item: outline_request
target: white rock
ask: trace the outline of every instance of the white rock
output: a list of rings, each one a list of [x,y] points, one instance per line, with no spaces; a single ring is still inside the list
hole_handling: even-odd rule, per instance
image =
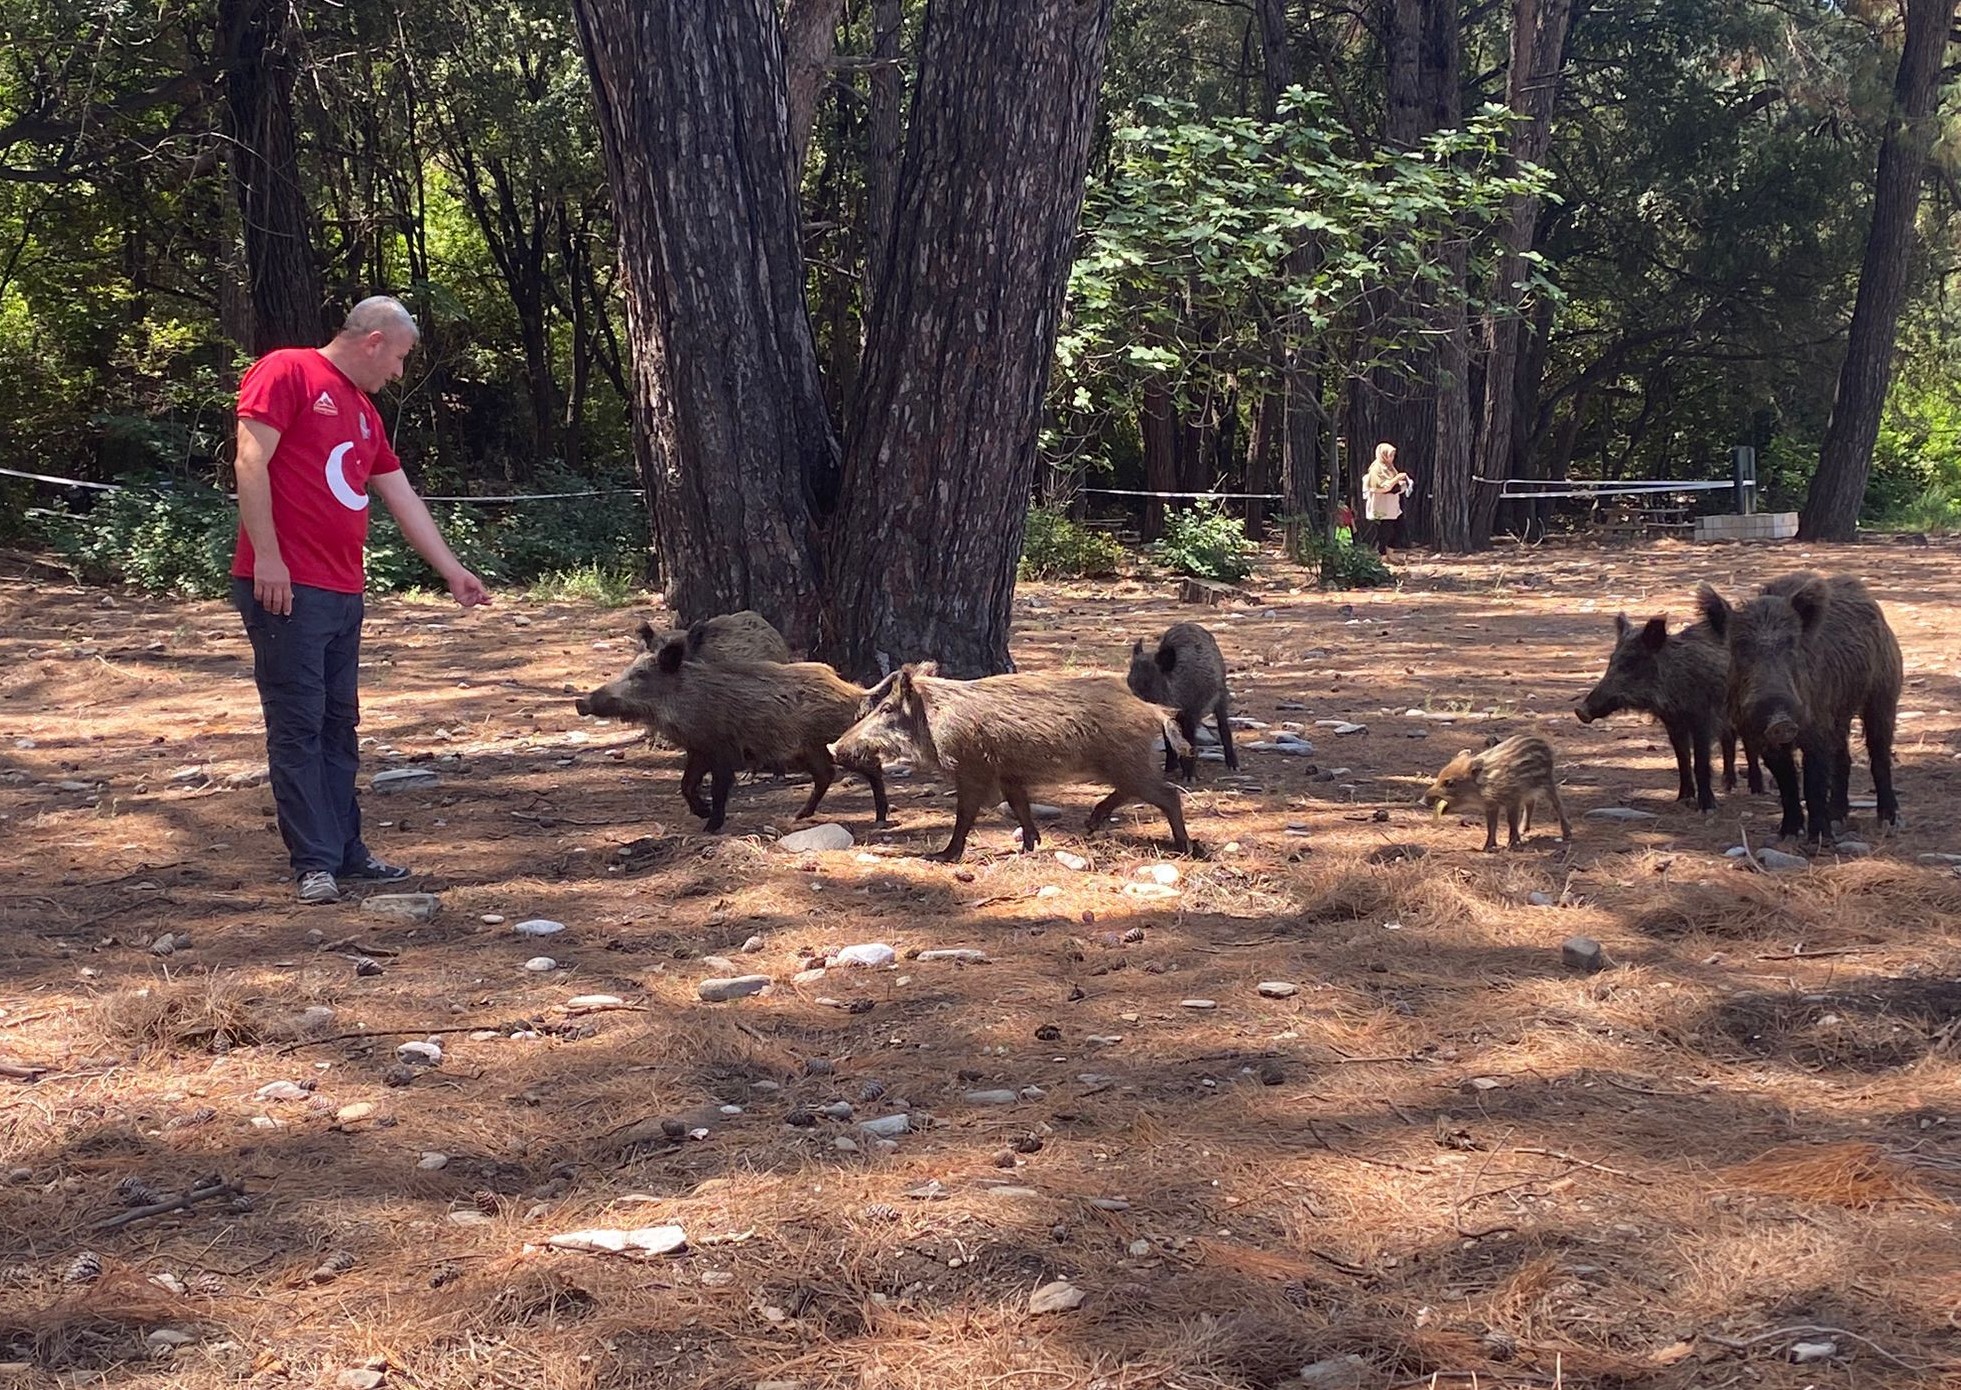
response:
[[[485,913],[480,916],[480,922],[489,925],[498,925],[503,923],[506,919],[503,914],[493,913]]]
[[[1939,865],[1961,865],[1961,854],[1938,852],[1917,854],[1916,859],[1920,864]]]
[[[449,1211],[446,1218],[450,1224],[461,1226],[483,1226],[492,1224],[493,1218],[480,1211],[472,1209]]]
[[[1089,867],[1089,861],[1084,857],[1065,850],[1054,851],[1054,859],[1065,868],[1075,871],[1083,871]]]
[[[564,923],[549,919],[528,919],[514,925],[513,930],[516,934],[532,937],[542,937],[552,935],[567,930]]]
[[[436,895],[427,893],[375,894],[362,901],[361,913],[416,922],[430,921],[440,909],[440,900]]]
[[[303,1010],[297,1020],[298,1027],[309,1030],[325,1026],[336,1018],[336,1011],[329,1006],[315,1005]]]
[[[1631,823],[1653,821],[1659,818],[1657,813],[1622,807],[1600,807],[1588,809],[1584,814],[1585,819]]]
[[[778,847],[791,852],[820,851],[836,851],[850,848],[855,842],[851,832],[842,825],[834,822],[821,824],[783,836],[777,841]]]
[[[625,1002],[615,994],[600,994],[586,994],[572,997],[565,1002],[568,1009],[600,1009],[620,1007]]]
[[[443,1060],[443,1049],[439,1043],[432,1041],[414,1041],[399,1045],[396,1049],[397,1058],[411,1065],[436,1066]]]
[[[419,1170],[428,1171],[437,1171],[446,1167],[450,1161],[448,1156],[442,1153],[434,1151],[425,1151],[421,1153],[417,1166]]]
[[[792,976],[792,982],[796,984],[811,984],[822,980],[826,977],[827,971],[823,966],[806,968],[797,972]]]
[[[1805,870],[1810,867],[1810,861],[1802,855],[1796,855],[1770,848],[1757,851],[1757,859],[1764,868],[1773,872],[1793,872]]]
[[[1217,1007],[1216,1001],[1200,998],[1191,998],[1180,1001],[1181,1007],[1200,1011],[1211,1010]]]
[[[770,977],[766,975],[754,974],[728,978],[703,980],[696,986],[699,999],[708,1002],[724,1002],[760,993],[769,987]]]
[[[1173,864],[1163,863],[1139,867],[1135,872],[1136,877],[1168,886],[1177,883],[1180,878],[1179,869]]]
[[[424,789],[438,785],[440,778],[433,770],[417,767],[386,770],[375,773],[370,780],[370,790],[379,793]]]
[[[545,1244],[558,1249],[619,1254],[634,1258],[644,1258],[671,1253],[685,1247],[687,1242],[684,1229],[676,1224],[628,1229],[592,1228],[549,1236]]]
[[[984,951],[972,948],[948,948],[922,951],[918,957],[921,962],[944,961],[955,961],[963,963],[986,963],[991,960]]]
[[[525,961],[523,968],[527,971],[538,973],[548,973],[554,971],[559,967],[555,959],[548,956],[538,956]]]
[[[146,1335],[145,1342],[153,1347],[177,1347],[191,1344],[197,1340],[196,1335],[180,1328],[166,1327],[158,1327]]]
[[[862,1121],[858,1125],[859,1129],[877,1138],[893,1138],[910,1132],[910,1118],[908,1114],[900,1113]]]
[[[1869,843],[1857,840],[1838,840],[1833,848],[1838,856],[1850,858],[1868,857],[1873,853],[1872,847]]]
[[[746,939],[739,949],[741,953],[751,954],[761,952],[765,946],[765,938],[760,935],[753,935]]]
[[[263,1101],[297,1101],[307,1099],[311,1092],[293,1082],[281,1080],[266,1084],[254,1093],[254,1098]]]
[[[1838,1354],[1838,1348],[1835,1342],[1827,1340],[1803,1341],[1793,1343],[1788,1350],[1789,1358],[1799,1364],[1830,1359]]]
[[[859,943],[841,949],[832,956],[830,962],[831,966],[847,966],[882,967],[892,964],[896,957],[895,949],[884,943]]]
[[[1151,1241],[1141,1238],[1129,1242],[1128,1253],[1135,1258],[1149,1255],[1152,1249]]]
[[[969,1104],[984,1106],[993,1106],[1013,1104],[1018,1098],[1016,1091],[1004,1089],[967,1091],[962,1098]]]
[[[1257,986],[1259,994],[1266,997],[1278,999],[1290,998],[1298,994],[1300,987],[1295,983],[1284,981],[1262,981]]]
[[[733,974],[737,968],[733,961],[718,955],[710,955],[700,958],[698,963],[702,967],[713,971]]]
[[[1056,1280],[1042,1286],[1034,1291],[1030,1296],[1028,1311],[1037,1315],[1072,1310],[1080,1307],[1086,1296],[1082,1290],[1066,1280]]]

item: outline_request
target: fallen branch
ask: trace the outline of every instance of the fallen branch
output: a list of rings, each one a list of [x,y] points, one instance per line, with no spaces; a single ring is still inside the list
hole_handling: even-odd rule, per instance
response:
[[[1614,1167],[1582,1159],[1565,1152],[1542,1148],[1521,1146],[1513,1149],[1515,1153],[1540,1155],[1578,1166],[1625,1178],[1640,1185],[1651,1186],[1653,1181]]]
[[[1770,961],[1789,960],[1802,960],[1876,953],[1891,949],[1884,947],[1846,948],[1830,948],[1807,952],[1801,949],[1790,953],[1760,954],[1755,959]]]
[[[1827,1336],[1848,1338],[1866,1347],[1889,1362],[1909,1371],[1950,1371],[1958,1364],[1953,1362],[1915,1363],[1904,1359],[1888,1351],[1872,1339],[1846,1329],[1821,1325],[1806,1324],[1782,1327],[1744,1338],[1730,1338],[1708,1333],[1700,1334],[1703,1339],[1732,1350],[1745,1350],[1765,1342],[1800,1336]]]
[[[217,1198],[242,1195],[243,1189],[236,1184],[222,1182],[217,1185],[194,1189],[174,1198],[132,1209],[96,1223],[90,1228],[93,1232],[118,1228],[143,1219],[190,1207],[196,1203]]]
[[[1739,829],[1743,854],[1743,860],[1758,873],[1768,873],[1767,869],[1757,857],[1749,842],[1747,830],[1743,822],[1739,819]]]
[[[414,1036],[441,1035],[477,1031],[490,1025],[477,1023],[452,1026],[400,1029],[372,1029],[343,1032],[320,1038],[294,1042],[281,1048],[278,1055],[285,1055],[304,1048],[346,1040],[395,1036]]]
[[[32,1081],[38,1080],[48,1069],[44,1067],[37,1067],[4,1062],[0,1062],[0,1077]]]

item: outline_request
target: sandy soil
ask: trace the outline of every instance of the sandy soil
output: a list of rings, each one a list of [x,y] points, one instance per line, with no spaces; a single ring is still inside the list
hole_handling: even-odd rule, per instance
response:
[[[1130,639],[1199,615],[1226,651],[1238,713],[1312,738],[1310,758],[1246,749],[1238,776],[1205,762],[1187,811],[1203,857],[1172,857],[1158,812],[1135,807],[1095,839],[1080,832],[1096,788],[1043,792],[1063,813],[1029,856],[1007,817],[984,818],[959,869],[923,861],[952,823],[947,790],[921,774],[894,781],[894,829],[875,834],[863,784],[841,782],[824,807],[859,843],[822,855],[775,848],[805,789],[764,779],[736,789],[727,834],[704,837],[677,797],[677,755],[573,712],[570,696],[616,675],[652,602],[616,611],[511,596],[468,616],[430,600],[373,602],[365,654],[365,772],[421,765],[437,785],[364,799],[373,845],[441,899],[430,923],[296,903],[283,873],[243,636],[226,608],[77,587],[16,559],[0,587],[0,1354],[0,1382],[410,1386],[1263,1387],[1302,1383],[1374,1386],[1928,1386],[1961,1384],[1961,1142],[1961,878],[1920,855],[1959,852],[1961,551],[1934,547],[1545,549],[1411,565],[1398,592],[1327,594],[1269,560],[1237,609],[1180,609],[1163,577],[1023,588],[1014,649],[1023,668],[1120,668]],[[1666,737],[1639,718],[1581,727],[1569,707],[1604,668],[1614,612],[1686,614],[1698,579],[1734,592],[1804,564],[1865,576],[1907,652],[1898,777],[1906,823],[1863,857],[1766,877],[1723,855],[1775,830],[1774,799],[1733,794],[1707,819],[1678,806]],[[1452,751],[1531,729],[1556,743],[1576,839],[1482,856],[1482,823],[1430,820],[1413,798]],[[646,1260],[542,1248],[555,1233],[679,1225],[688,1247]],[[895,948],[895,965],[793,978],[829,951],[871,941]],[[722,1005],[697,999],[703,977],[768,973],[768,993]],[[1615,964],[1591,976],[1562,965],[1562,938],[1593,936]],[[122,1218],[208,1177],[224,1186],[187,1209]],[[1031,1313],[1030,1293],[1061,1280],[1081,1306]],[[858,1122],[901,1113],[912,1129],[886,1146]],[[433,1037],[440,1065],[408,1067],[396,1046]],[[567,924],[542,941],[512,931],[533,917]],[[1654,812],[1638,823],[1586,817],[1609,806]],[[958,947],[985,961],[916,958]]]

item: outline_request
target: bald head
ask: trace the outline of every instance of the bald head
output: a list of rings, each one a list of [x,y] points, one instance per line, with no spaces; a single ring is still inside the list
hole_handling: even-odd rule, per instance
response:
[[[419,339],[419,330],[412,316],[400,300],[391,296],[377,295],[361,300],[349,312],[338,335],[343,338],[364,338],[373,333],[380,333],[392,337],[406,335],[412,340]]]

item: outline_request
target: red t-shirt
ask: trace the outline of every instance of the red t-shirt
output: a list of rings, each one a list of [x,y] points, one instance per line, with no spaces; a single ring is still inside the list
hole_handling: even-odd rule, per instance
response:
[[[363,548],[368,528],[369,476],[401,470],[401,463],[385,437],[382,421],[371,400],[317,349],[278,349],[255,362],[241,382],[236,412],[240,418],[260,421],[280,431],[281,438],[268,465],[273,525],[293,583],[339,592],[360,594],[364,588]],[[253,578],[255,552],[240,522],[232,573],[236,577]]]

